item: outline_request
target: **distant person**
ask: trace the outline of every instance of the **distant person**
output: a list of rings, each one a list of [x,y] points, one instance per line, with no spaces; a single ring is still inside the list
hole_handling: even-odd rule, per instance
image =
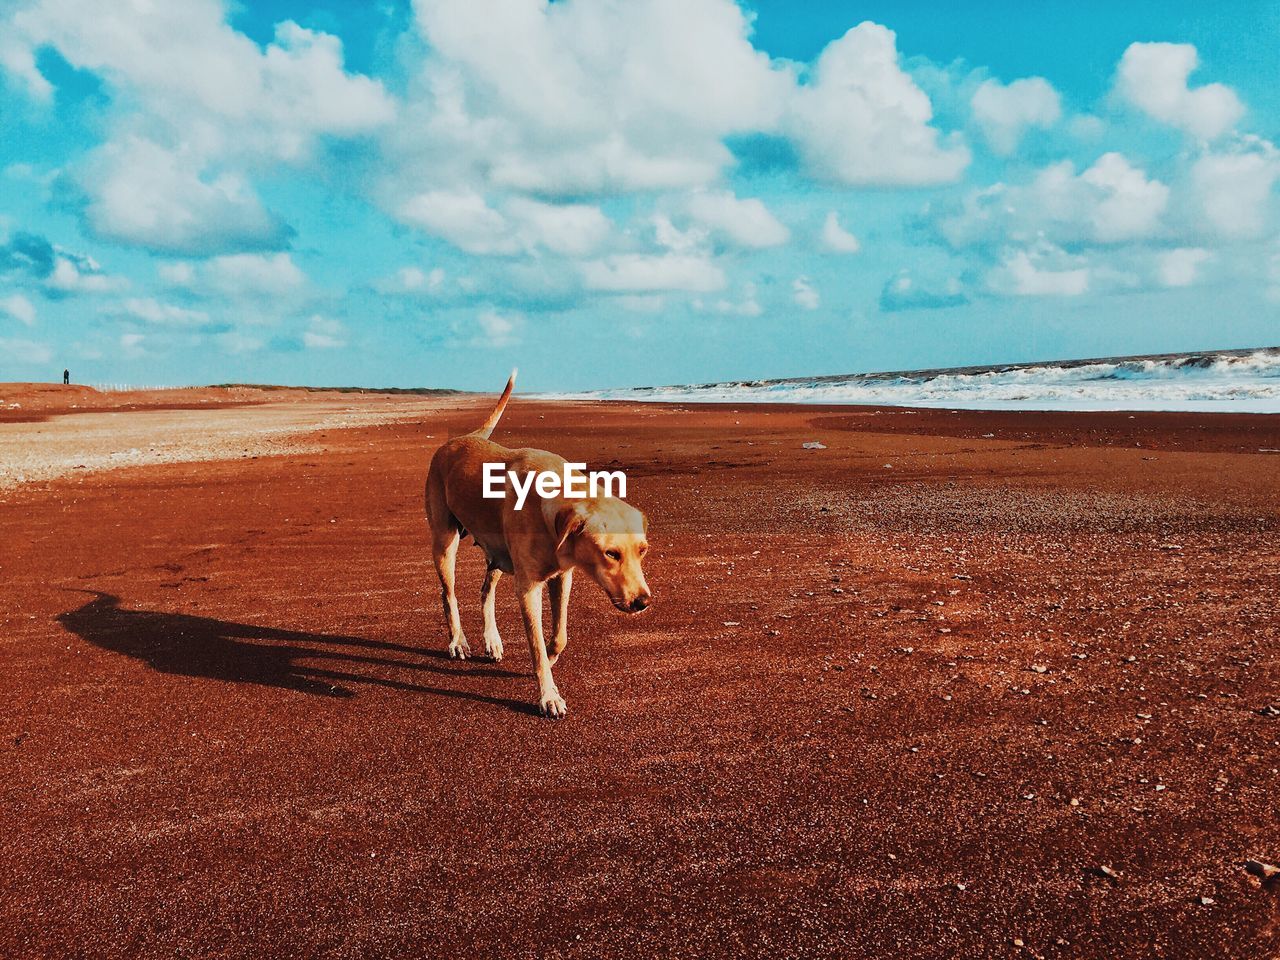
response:
[[[69,376],[69,370],[64,368],[63,377],[63,385],[69,385],[70,381]]]

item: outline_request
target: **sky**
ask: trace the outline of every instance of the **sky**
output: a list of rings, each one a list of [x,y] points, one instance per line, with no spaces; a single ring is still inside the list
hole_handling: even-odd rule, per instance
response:
[[[803,3],[774,0],[380,0],[368,3],[115,0],[88,8],[77,0],[0,0],[0,380],[55,380],[67,366],[76,382],[168,385],[231,382],[498,389],[514,365],[523,389],[548,391],[1280,345],[1280,4],[1247,0],[934,4],[920,0]]]

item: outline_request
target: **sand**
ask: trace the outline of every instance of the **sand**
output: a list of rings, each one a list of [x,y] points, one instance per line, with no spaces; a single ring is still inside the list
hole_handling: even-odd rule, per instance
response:
[[[956,957],[1245,957],[1280,951],[1280,891],[1244,870],[1246,859],[1280,860],[1280,636],[1280,456],[1280,417],[1014,413],[513,402],[496,438],[629,471],[631,499],[651,516],[653,611],[625,619],[585,582],[574,593],[569,647],[556,672],[571,715],[559,723],[541,720],[508,581],[497,602],[508,654],[503,663],[449,661],[422,519],[421,488],[433,444],[478,422],[488,401],[310,397],[282,404],[62,416],[0,426],[0,464],[20,455],[38,464],[0,492],[0,649],[7,693],[1,728],[0,956]],[[464,547],[460,571],[464,626],[479,640],[479,555]],[[182,446],[168,461],[114,468],[109,454],[144,446],[153,435]],[[99,458],[86,470],[62,469],[79,442]]]

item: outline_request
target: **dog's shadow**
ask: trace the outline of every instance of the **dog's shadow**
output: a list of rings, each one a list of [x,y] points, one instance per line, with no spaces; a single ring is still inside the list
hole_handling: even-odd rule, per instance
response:
[[[518,673],[488,666],[430,663],[417,658],[446,659],[443,652],[352,636],[294,631],[164,611],[121,608],[119,596],[95,591],[90,592],[94,599],[57,617],[58,622],[67,630],[99,648],[134,658],[162,673],[268,686],[328,697],[353,697],[352,687],[367,685],[488,703],[531,714],[538,712],[531,703],[486,695],[463,689],[431,686],[394,679],[367,668],[385,668],[466,677],[520,677]],[[387,656],[400,653],[416,659]]]

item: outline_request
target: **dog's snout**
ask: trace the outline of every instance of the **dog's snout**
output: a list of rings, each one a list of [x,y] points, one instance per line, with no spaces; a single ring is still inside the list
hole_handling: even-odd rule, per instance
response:
[[[651,605],[652,599],[650,594],[646,593],[638,596],[631,601],[628,608],[630,612],[637,613],[645,610]]]

